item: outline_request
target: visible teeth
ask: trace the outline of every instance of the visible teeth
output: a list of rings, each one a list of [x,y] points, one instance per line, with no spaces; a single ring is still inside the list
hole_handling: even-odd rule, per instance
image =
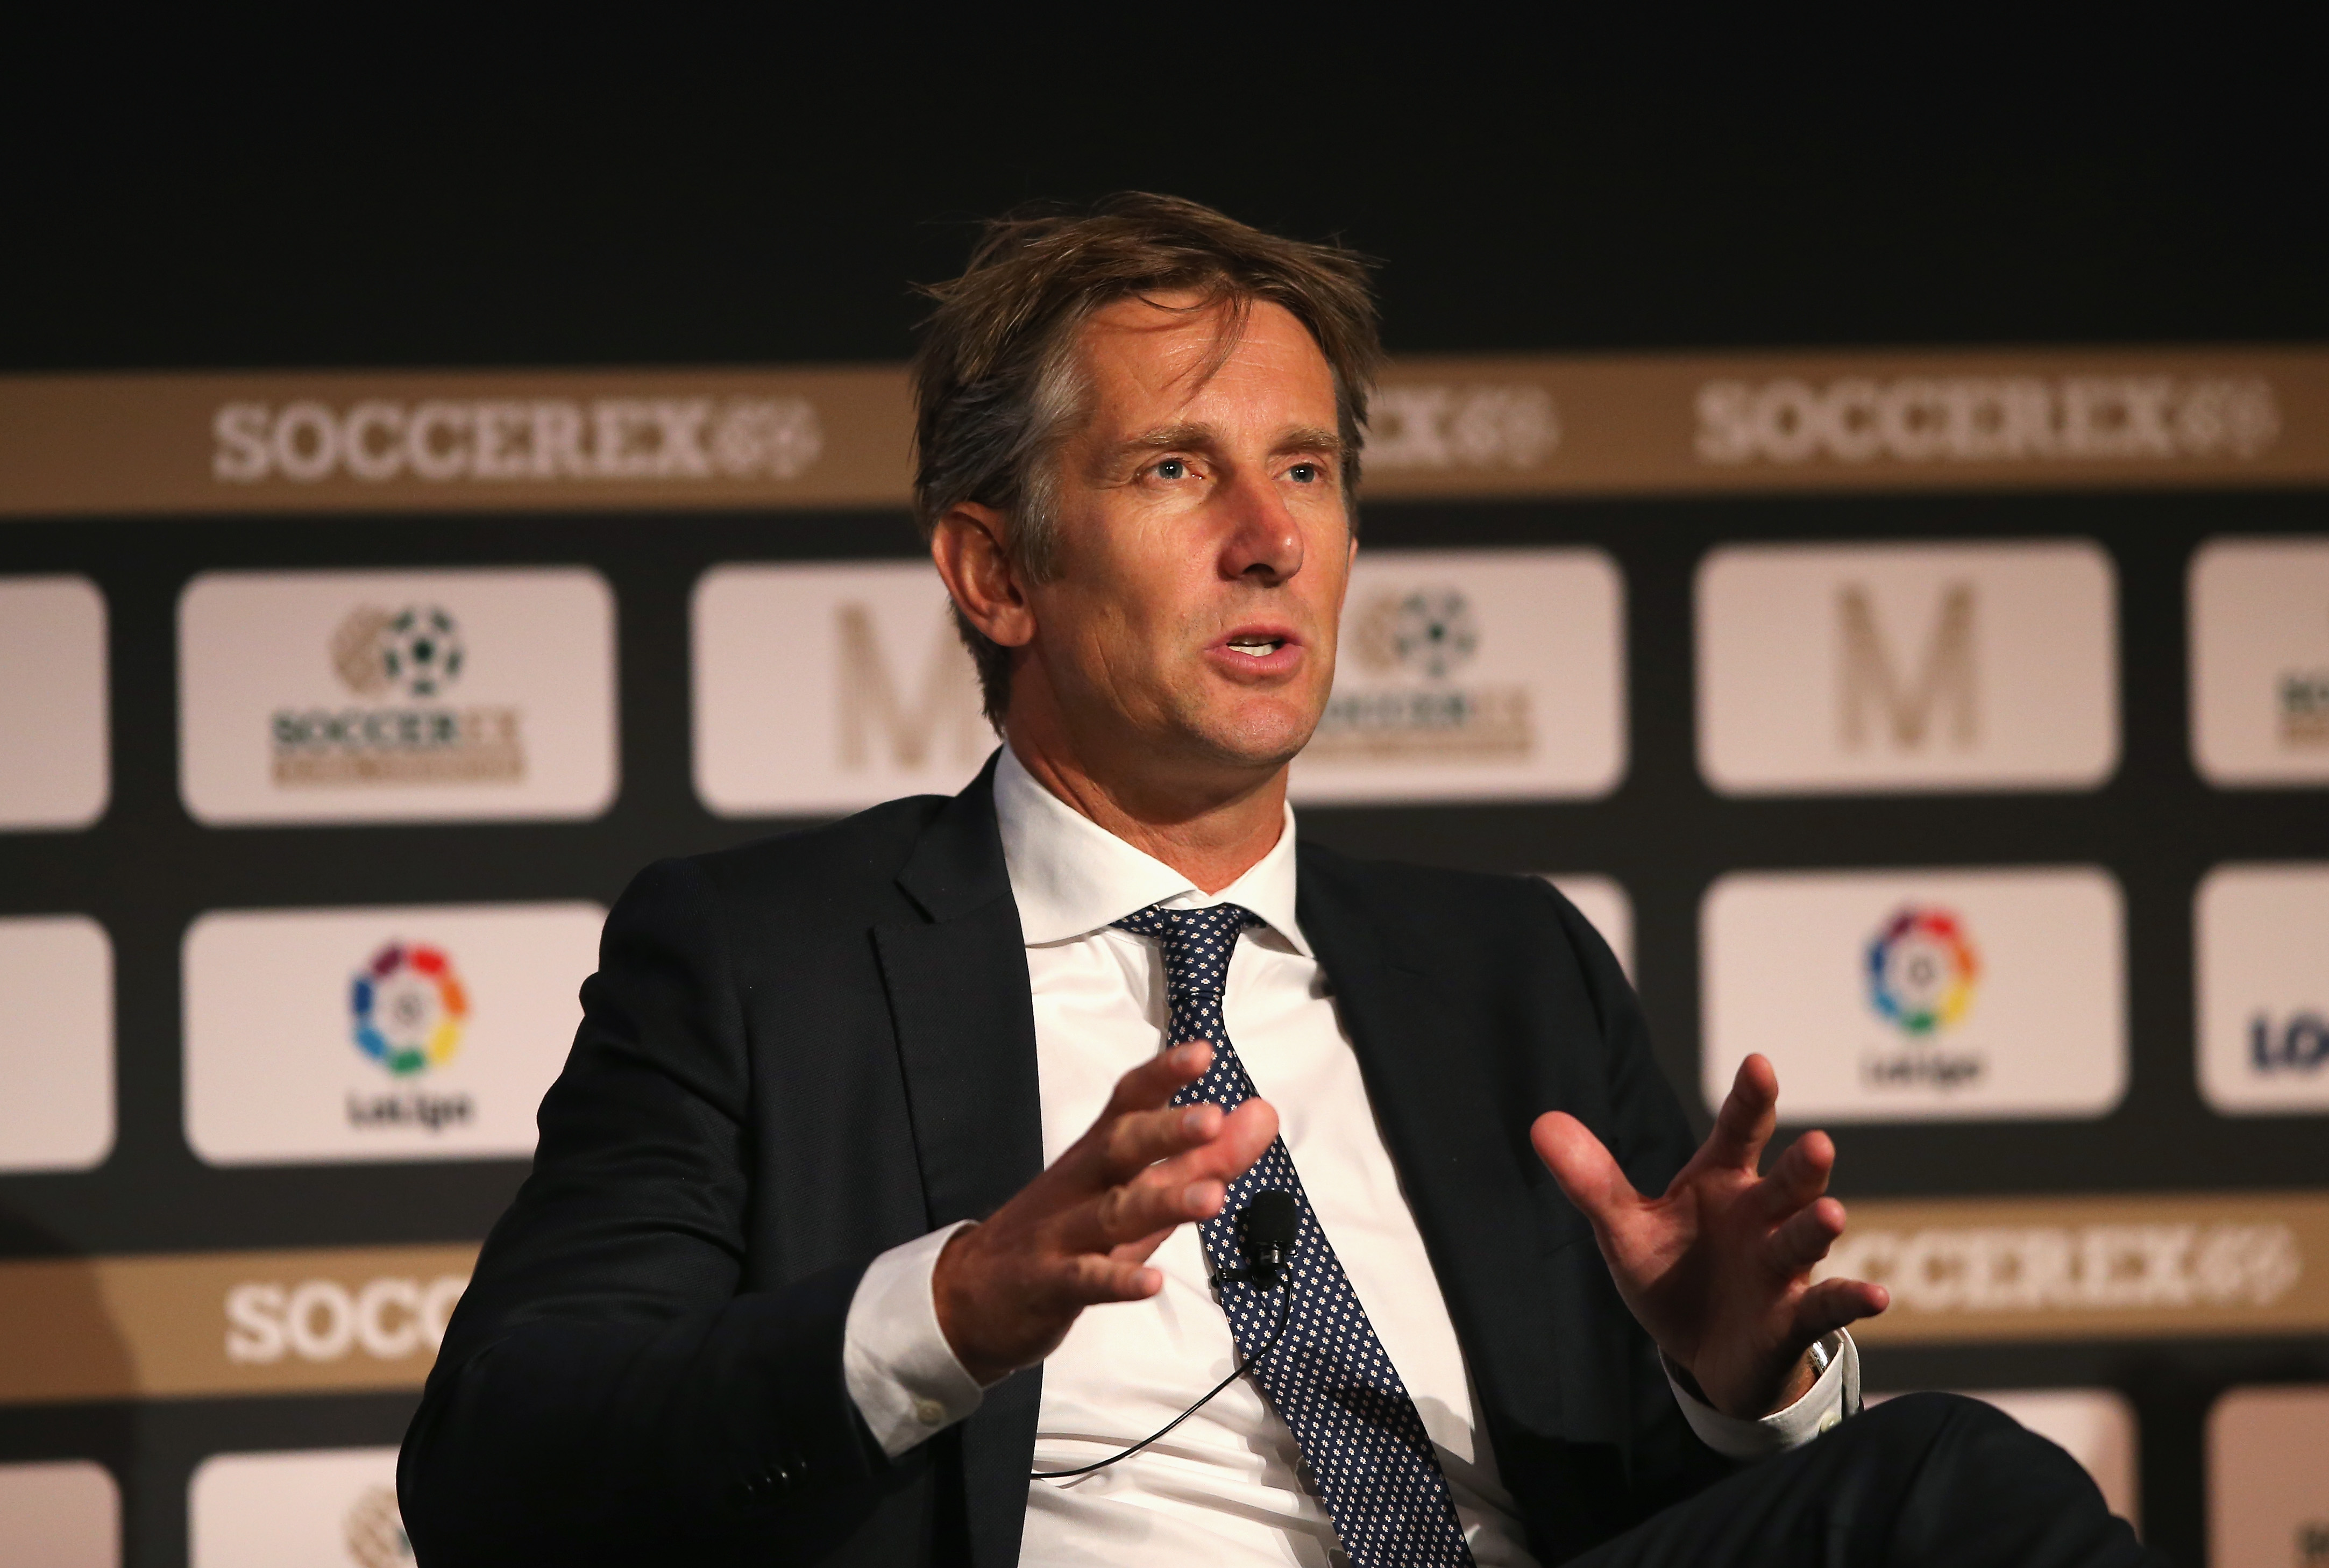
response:
[[[1262,657],[1273,653],[1283,644],[1281,640],[1271,639],[1240,638],[1230,641],[1227,645],[1233,650],[1250,656]]]

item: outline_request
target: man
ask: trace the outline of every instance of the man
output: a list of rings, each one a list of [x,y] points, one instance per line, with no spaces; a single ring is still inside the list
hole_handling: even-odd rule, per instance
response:
[[[1131,196],[1087,217],[999,223],[939,303],[919,367],[919,510],[1005,746],[961,796],[900,801],[824,830],[648,870],[612,914],[572,1058],[543,1104],[535,1169],[482,1254],[406,1443],[401,1488],[424,1563],[618,1561],[1400,1564],[2139,1562],[2140,1550],[2066,1456],[1970,1402],[1918,1398],[1861,1416],[1848,1323],[1884,1308],[1881,1288],[1806,1276],[1843,1228],[1825,1137],[1808,1133],[1758,1176],[1777,1094],[1768,1063],[1751,1057],[1696,1154],[1609,951],[1560,896],[1534,882],[1358,863],[1295,840],[1285,779],[1326,701],[1354,532],[1353,489],[1376,335],[1362,275],[1346,254],[1266,236],[1188,202]],[[1259,1230],[1264,1191],[1294,1213],[1282,1272]]]

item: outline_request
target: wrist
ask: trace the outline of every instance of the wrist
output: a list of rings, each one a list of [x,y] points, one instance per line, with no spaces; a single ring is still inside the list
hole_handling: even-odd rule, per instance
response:
[[[983,1387],[991,1386],[1015,1369],[983,1350],[972,1330],[976,1321],[975,1291],[964,1279],[966,1260],[976,1244],[969,1242],[980,1228],[975,1221],[959,1228],[942,1248],[931,1274],[932,1301],[941,1334],[958,1364]]]
[[[1761,1385],[1768,1393],[1726,1388],[1721,1397],[1708,1390],[1691,1368],[1668,1353],[1662,1355],[1669,1376],[1680,1389],[1700,1403],[1726,1416],[1747,1421],[1761,1420],[1790,1408],[1812,1391],[1832,1359],[1825,1340],[1806,1348],[1774,1385]]]
[[[1769,1409],[1761,1414],[1768,1415],[1776,1414],[1790,1407],[1807,1395],[1815,1385],[1829,1360],[1823,1347],[1815,1341],[1796,1360]]]

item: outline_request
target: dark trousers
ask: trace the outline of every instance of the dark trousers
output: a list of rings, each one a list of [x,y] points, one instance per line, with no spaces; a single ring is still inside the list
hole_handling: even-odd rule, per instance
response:
[[[1576,1559],[1567,1568],[1741,1568],[1762,1564],[1834,1568],[2135,1568],[2165,1562],[2139,1545],[2127,1523],[2110,1515],[2091,1479],[2066,1452],[1985,1404],[1957,1396],[1928,1394],[1900,1397],[1867,1411],[1799,1450],[1759,1462]]]

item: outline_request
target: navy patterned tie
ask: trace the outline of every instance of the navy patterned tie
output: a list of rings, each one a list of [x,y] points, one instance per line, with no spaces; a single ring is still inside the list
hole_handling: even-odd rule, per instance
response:
[[[1282,1139],[1231,1185],[1221,1214],[1201,1226],[1202,1239],[1241,1360],[1250,1361],[1268,1345],[1278,1320],[1279,1297],[1223,1276],[1243,1266],[1236,1220],[1257,1192],[1276,1188],[1294,1195],[1300,1210],[1300,1228],[1283,1278],[1292,1303],[1284,1338],[1253,1369],[1254,1379],[1294,1434],[1353,1568],[1454,1568],[1473,1563],[1447,1486],[1419,1415],[1310,1207]],[[1231,1110],[1256,1093],[1224,1030],[1223,992],[1230,959],[1244,926],[1264,923],[1240,906],[1223,904],[1193,911],[1151,906],[1113,924],[1159,943],[1171,1000],[1167,1043],[1208,1039],[1216,1052],[1208,1074],[1174,1096],[1176,1105],[1210,1101]]]

